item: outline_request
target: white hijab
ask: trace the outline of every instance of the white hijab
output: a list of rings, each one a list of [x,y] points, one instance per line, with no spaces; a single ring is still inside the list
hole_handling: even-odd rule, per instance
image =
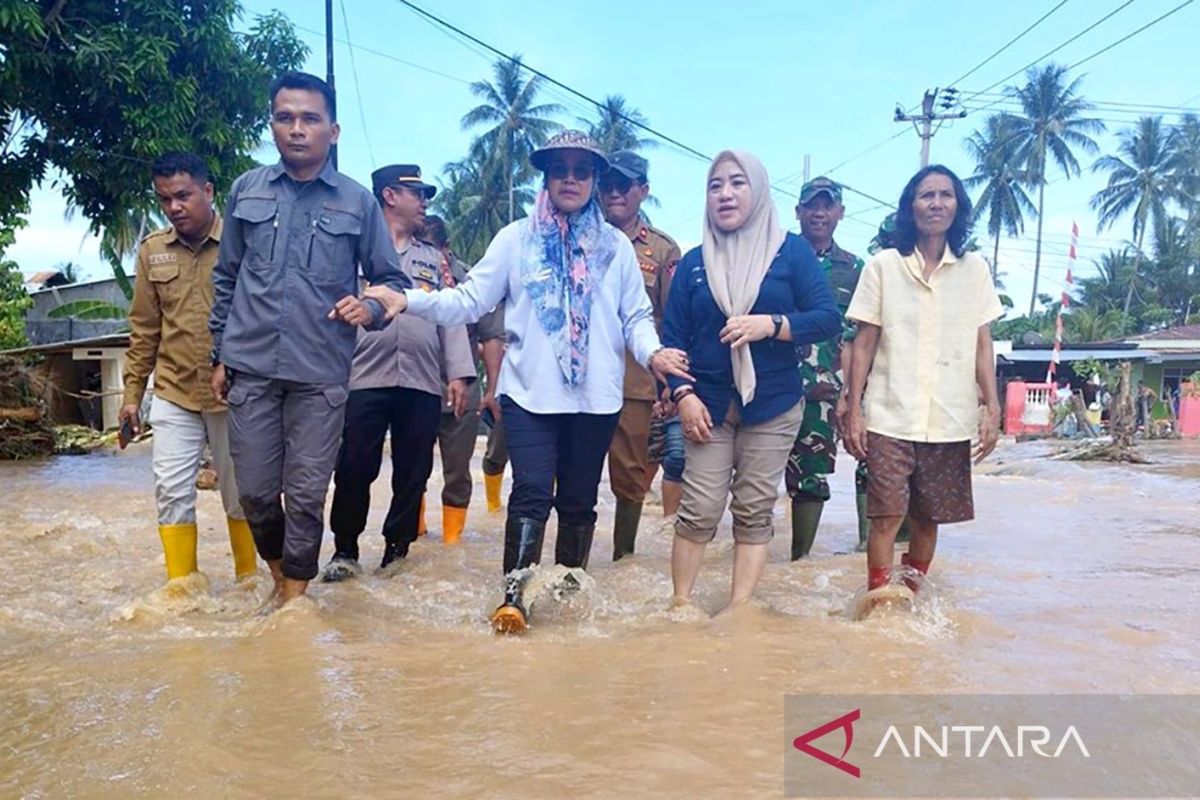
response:
[[[762,281],[785,238],[785,232],[780,226],[776,207],[770,196],[769,180],[764,165],[754,156],[741,150],[725,150],[718,154],[710,167],[708,181],[721,161],[731,160],[738,164],[749,183],[751,194],[751,210],[742,226],[731,232],[723,232],[706,212],[702,244],[702,252],[709,288],[720,310],[728,317],[747,315],[757,299]],[[755,397],[756,379],[749,345],[731,351],[734,379],[744,407]]]

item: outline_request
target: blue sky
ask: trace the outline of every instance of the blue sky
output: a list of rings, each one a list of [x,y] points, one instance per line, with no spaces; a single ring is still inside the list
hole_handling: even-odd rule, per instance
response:
[[[706,154],[733,146],[759,155],[776,186],[795,192],[808,153],[813,176],[834,168],[831,176],[874,197],[893,201],[918,165],[919,140],[912,128],[892,121],[894,105],[915,106],[926,88],[946,86],[971,69],[1056,5],[1058,0],[996,3],[919,0],[825,3],[610,2],[606,4],[417,0],[420,6],[594,98],[619,93],[647,116],[652,127]],[[341,0],[335,3],[336,69],[341,124],[340,169],[365,184],[374,166],[417,161],[429,177],[465,152],[472,134],[460,128],[461,116],[476,103],[466,84],[490,76],[492,56],[468,47],[394,0]],[[1109,123],[1109,133],[1099,137],[1103,151],[1115,151],[1115,133],[1142,113],[1119,103],[1200,107],[1200,71],[1188,67],[1200,26],[1200,4],[1194,4],[1077,69],[1085,96],[1106,105],[1093,113]],[[1090,259],[1128,238],[1128,223],[1098,234],[1088,200],[1105,180],[1087,170],[1094,157],[1079,154],[1084,175],[1068,181],[1053,173],[1047,193],[1041,291],[1058,294],[1066,271],[1066,245],[1072,219],[1081,225],[1079,275],[1091,272]],[[27,273],[73,259],[93,278],[108,275],[82,220],[64,221],[62,199],[49,185],[35,193],[29,226],[8,253]],[[650,210],[655,223],[687,248],[699,241],[707,163],[665,144],[648,151],[651,186],[662,207]],[[1121,5],[1121,0],[1071,0],[1015,44],[957,85],[965,98],[1033,61]],[[1071,65],[1174,8],[1182,0],[1137,0],[1050,58]],[[279,6],[289,15],[312,52],[306,69],[324,76],[323,5],[244,0],[247,18]],[[1034,225],[1029,224],[1024,239],[1001,241],[1001,271],[1019,310],[1026,307],[1032,282]],[[842,245],[861,254],[887,209],[871,199],[847,192],[847,216],[836,236]],[[987,111],[944,125],[932,141],[932,158],[966,176],[973,169],[961,142],[982,124]],[[567,106],[562,122],[590,114],[586,103],[552,88],[543,99]],[[794,194],[775,194],[782,220],[794,230]],[[995,98],[987,94],[966,104],[973,109]],[[260,151],[261,160],[274,160],[273,147]],[[990,252],[991,242],[983,231],[979,240]],[[421,68],[363,50],[376,50]]]

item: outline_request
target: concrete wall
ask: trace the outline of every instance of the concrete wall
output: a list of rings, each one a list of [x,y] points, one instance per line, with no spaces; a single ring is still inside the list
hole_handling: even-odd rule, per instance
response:
[[[63,304],[80,300],[101,300],[128,308],[128,303],[115,279],[111,278],[105,280],[95,281],[36,291],[30,294],[34,304],[26,314],[26,321],[39,321],[46,320],[50,311]]]

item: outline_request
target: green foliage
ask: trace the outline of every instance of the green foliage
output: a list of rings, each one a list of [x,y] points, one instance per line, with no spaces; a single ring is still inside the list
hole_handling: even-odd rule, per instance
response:
[[[257,19],[246,35],[233,30],[241,14],[237,0],[123,0],[77,0],[56,6],[62,13],[44,20],[39,9],[50,4],[21,0],[0,0],[0,41],[4,42],[0,79],[0,225],[25,206],[31,190],[54,168],[63,174],[63,196],[87,216],[95,232],[113,225],[130,210],[145,210],[153,204],[147,169],[152,158],[169,149],[191,150],[207,160],[219,188],[252,164],[250,154],[258,144],[269,114],[267,89],[272,76],[301,64],[307,51],[279,11]]]
[[[23,277],[16,263],[4,258],[4,251],[14,242],[16,229],[24,226],[24,220],[16,219],[7,225],[0,224],[0,350],[19,348],[28,344],[24,330],[24,316],[27,309],[32,306],[32,301],[25,290]],[[5,6],[0,5],[0,18],[2,20]]]
[[[127,309],[106,301],[85,299],[65,303],[53,309],[47,313],[48,317],[54,319],[63,319],[72,318],[89,321],[102,320],[117,320],[124,319],[127,315]]]

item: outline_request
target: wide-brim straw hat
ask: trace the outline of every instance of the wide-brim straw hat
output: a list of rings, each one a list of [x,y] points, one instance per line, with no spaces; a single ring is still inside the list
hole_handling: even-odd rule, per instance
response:
[[[573,149],[586,151],[592,154],[596,160],[598,173],[606,172],[610,167],[607,157],[598,141],[586,133],[576,130],[565,130],[553,136],[531,154],[530,161],[533,166],[540,171],[545,172],[549,165],[550,159],[555,151],[569,150]]]

